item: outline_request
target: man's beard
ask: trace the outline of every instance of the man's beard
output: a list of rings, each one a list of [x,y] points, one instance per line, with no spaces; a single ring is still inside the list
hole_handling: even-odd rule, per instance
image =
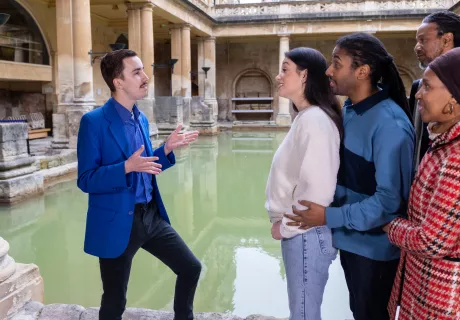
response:
[[[429,59],[427,55],[426,57],[427,59],[425,60],[430,60],[423,63],[419,61],[419,67],[423,70],[425,70],[431,62],[443,54],[443,52],[441,48],[439,48],[436,53],[433,59]]]

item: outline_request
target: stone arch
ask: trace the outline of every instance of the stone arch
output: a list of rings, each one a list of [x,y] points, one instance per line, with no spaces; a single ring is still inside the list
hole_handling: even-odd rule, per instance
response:
[[[46,36],[40,24],[34,14],[32,9],[26,4],[24,0],[14,0],[16,1],[7,0],[7,4],[8,4],[15,9],[24,16],[26,22],[31,29],[31,30],[37,37],[39,41],[43,46],[44,50],[43,51],[43,60],[40,64],[48,65],[52,65],[51,56],[51,52],[50,41]]]
[[[274,114],[273,107],[273,95],[274,91],[272,78],[268,73],[261,69],[257,68],[249,68],[251,69],[246,69],[237,74],[232,85],[232,113],[235,120],[262,120],[266,121],[272,119]]]
[[[273,87],[273,82],[270,75],[266,72],[261,69],[257,68],[249,68],[251,69],[246,69],[237,74],[232,84],[232,97],[237,97],[238,93],[237,91],[239,88],[238,89],[238,84],[242,84],[240,82],[245,76],[248,77],[259,77],[266,81],[267,85],[268,84],[267,88],[270,91],[266,92],[260,92],[261,93],[268,93],[267,97],[273,97],[274,88]],[[259,92],[259,91],[255,90],[254,92]],[[250,92],[249,89],[248,92]]]
[[[409,68],[404,66],[398,65],[397,66],[397,67],[399,71],[405,87],[406,91],[406,96],[409,96],[410,94],[411,87],[414,80],[416,80],[416,77],[414,72]]]

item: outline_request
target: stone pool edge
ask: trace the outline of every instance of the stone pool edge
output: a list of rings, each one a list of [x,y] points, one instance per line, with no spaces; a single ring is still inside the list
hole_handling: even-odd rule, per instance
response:
[[[21,311],[11,318],[11,320],[98,320],[98,308],[85,308],[79,305],[57,304],[44,305],[38,302],[32,301],[27,303]],[[174,316],[172,312],[152,310],[139,308],[127,308],[122,320],[173,320]],[[284,320],[288,318],[283,319],[260,315],[251,315],[245,318],[226,313],[195,313],[195,320]]]

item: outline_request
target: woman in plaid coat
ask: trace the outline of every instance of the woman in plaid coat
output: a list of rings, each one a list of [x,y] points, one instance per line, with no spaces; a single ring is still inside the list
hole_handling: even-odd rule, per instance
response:
[[[426,319],[447,320],[460,319],[460,103],[460,72],[451,72],[460,68],[460,48],[450,51],[432,62],[426,70],[423,77],[422,86],[416,96],[419,101],[418,106],[423,121],[429,123],[431,146],[421,163],[412,186],[408,208],[408,219],[397,218],[384,228],[391,242],[402,249],[401,259],[388,308],[392,319],[397,318],[397,306],[400,305],[399,320],[422,320]]]

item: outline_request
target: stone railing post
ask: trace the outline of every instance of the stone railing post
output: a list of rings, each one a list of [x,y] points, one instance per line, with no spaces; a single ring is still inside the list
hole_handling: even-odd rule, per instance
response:
[[[44,291],[43,280],[36,265],[30,264],[26,265],[17,263],[8,255],[9,245],[7,241],[0,237],[0,320],[10,319],[21,311],[27,302],[32,301],[43,303],[44,297]]]

